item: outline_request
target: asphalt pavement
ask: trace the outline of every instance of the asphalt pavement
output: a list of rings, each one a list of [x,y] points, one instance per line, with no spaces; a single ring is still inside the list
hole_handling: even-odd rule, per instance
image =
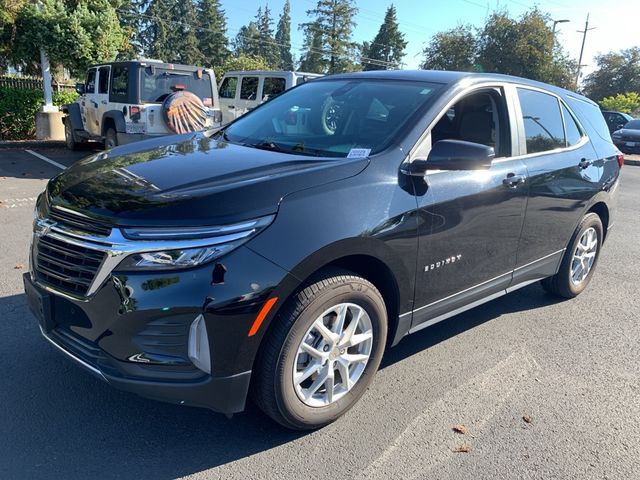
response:
[[[0,479],[156,478],[267,479],[329,478],[336,479],[470,479],[576,479],[638,479],[637,457],[640,440],[640,302],[638,292],[640,273],[640,166],[624,167],[615,225],[606,243],[594,279],[584,294],[570,301],[558,301],[535,284],[405,338],[400,345],[388,351],[373,385],[354,409],[338,422],[312,434],[285,431],[252,407],[230,419],[201,409],[163,404],[118,391],[94,379],[55,351],[40,335],[36,322],[26,307],[21,278],[26,266],[34,200],[48,179],[61,169],[26,151],[2,149],[0,153],[0,289]],[[92,151],[71,154],[63,149],[31,150],[66,166]],[[461,424],[464,435],[452,429]]]

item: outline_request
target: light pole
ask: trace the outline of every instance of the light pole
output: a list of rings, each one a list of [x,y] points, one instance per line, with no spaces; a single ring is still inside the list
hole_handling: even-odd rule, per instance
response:
[[[555,41],[555,39],[556,25],[559,23],[566,23],[571,21],[568,19],[562,19],[560,20],[553,20],[553,24],[552,35]]]
[[[586,38],[587,32],[596,28],[596,27],[589,28],[589,14],[587,14],[586,22],[585,25],[585,29],[582,31],[578,31],[578,33],[582,33],[583,35],[582,43],[579,57],[576,75],[576,89],[577,91],[580,75],[582,65],[582,61],[584,49]]]

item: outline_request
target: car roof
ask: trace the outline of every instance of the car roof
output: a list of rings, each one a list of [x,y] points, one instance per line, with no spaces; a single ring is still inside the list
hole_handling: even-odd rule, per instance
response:
[[[316,81],[327,81],[339,79],[372,79],[389,80],[418,81],[443,84],[451,86],[464,81],[472,85],[478,83],[489,82],[493,81],[500,82],[512,83],[539,88],[554,93],[563,97],[569,96],[583,100],[595,105],[598,105],[591,100],[577,93],[552,85],[520,77],[502,74],[488,73],[479,73],[452,71],[430,70],[381,70],[379,71],[371,71],[332,75],[324,77]]]
[[[231,70],[226,72],[225,71],[225,75],[231,74],[236,75],[253,74],[260,75],[282,75],[293,74],[299,76],[320,77],[324,74],[313,73],[294,71],[272,70]]]
[[[181,70],[189,71],[204,70],[210,70],[212,69],[200,66],[168,63],[152,60],[128,60],[126,61],[107,62],[91,65],[87,68],[95,68],[103,66],[126,65],[134,65],[147,67],[148,66],[154,66],[159,68],[163,68]]]

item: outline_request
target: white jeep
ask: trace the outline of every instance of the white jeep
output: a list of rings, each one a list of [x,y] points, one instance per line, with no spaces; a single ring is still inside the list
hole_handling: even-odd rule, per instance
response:
[[[76,84],[76,91],[81,95],[75,102],[63,107],[66,145],[71,149],[77,149],[79,145],[91,140],[102,142],[107,148],[157,136],[203,130],[220,126],[222,118],[218,98],[216,79],[213,70],[195,66],[169,64],[151,60],[117,62],[93,66],[88,69],[85,82]]]

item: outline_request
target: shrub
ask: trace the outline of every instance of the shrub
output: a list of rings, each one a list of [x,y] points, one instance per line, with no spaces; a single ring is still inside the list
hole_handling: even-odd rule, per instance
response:
[[[35,116],[44,103],[43,91],[39,90],[26,89],[6,87],[0,87],[0,140],[20,140],[33,138],[35,131]],[[74,92],[53,92],[53,103],[58,106],[73,102],[78,94]]]
[[[621,93],[614,96],[604,98],[599,102],[601,107],[605,110],[610,110],[623,112],[629,114],[636,114],[640,108],[640,94],[633,92],[629,92],[624,94]]]

